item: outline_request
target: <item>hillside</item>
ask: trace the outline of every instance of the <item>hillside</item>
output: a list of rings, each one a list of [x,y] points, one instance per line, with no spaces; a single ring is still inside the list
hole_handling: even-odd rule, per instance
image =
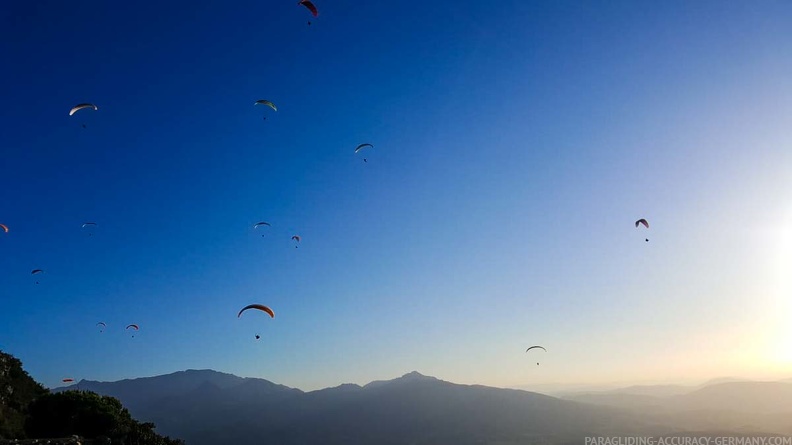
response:
[[[184,442],[159,435],[154,430],[155,424],[136,422],[118,399],[88,391],[76,390],[50,392],[32,379],[23,368],[21,360],[0,351],[0,443],[14,443],[18,440],[31,439],[30,443],[64,444],[83,443],[109,444],[114,443],[144,445],[180,445]]]

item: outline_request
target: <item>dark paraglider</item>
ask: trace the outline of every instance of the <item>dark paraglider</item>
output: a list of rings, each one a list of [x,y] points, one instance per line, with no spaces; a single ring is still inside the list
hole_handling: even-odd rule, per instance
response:
[[[307,0],[302,0],[297,3],[301,5],[305,6],[311,13],[314,17],[318,17],[318,11],[314,4],[311,1]],[[312,23],[313,22],[309,21],[307,23],[309,27]]]
[[[649,228],[649,224],[647,220],[642,218],[643,219],[640,219],[635,222],[635,227],[637,228],[641,225],[642,225],[647,229]],[[647,238],[645,238],[645,242],[647,242],[650,240]]]

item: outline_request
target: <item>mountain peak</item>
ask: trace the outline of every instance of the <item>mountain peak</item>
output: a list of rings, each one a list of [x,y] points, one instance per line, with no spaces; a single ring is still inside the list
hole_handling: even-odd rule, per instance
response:
[[[392,384],[399,384],[407,382],[418,382],[439,381],[439,379],[431,376],[427,376],[420,373],[416,371],[412,371],[392,380],[383,380],[373,381],[363,387],[366,388],[374,388]]]
[[[425,379],[434,380],[438,380],[434,377],[428,376],[422,374],[417,371],[413,371],[403,375],[400,379],[411,380]]]

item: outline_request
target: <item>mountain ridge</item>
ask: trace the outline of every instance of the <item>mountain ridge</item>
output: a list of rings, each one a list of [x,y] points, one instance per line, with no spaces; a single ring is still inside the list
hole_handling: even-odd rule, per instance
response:
[[[787,420],[792,412],[792,391],[779,391],[792,385],[784,383],[757,390],[754,382],[727,382],[693,389],[690,393],[662,397],[614,392],[589,395],[591,400],[571,400],[519,389],[457,384],[413,371],[389,380],[375,380],[364,385],[349,383],[311,391],[304,391],[259,378],[244,378],[211,370],[193,370],[137,379],[96,383],[89,380],[59,390],[79,388],[118,397],[135,416],[156,423],[163,433],[183,438],[191,445],[213,445],[217,443],[256,444],[256,438],[267,437],[274,443],[289,445],[312,443],[355,445],[440,444],[469,445],[493,442],[512,445],[542,441],[548,443],[573,443],[586,436],[686,434],[695,431],[720,431],[726,433],[754,431],[776,434],[792,434],[792,425]],[[761,415],[736,408],[748,402],[761,409]],[[637,386],[632,391],[652,393],[655,389]],[[611,403],[602,403],[603,396],[612,398]]]

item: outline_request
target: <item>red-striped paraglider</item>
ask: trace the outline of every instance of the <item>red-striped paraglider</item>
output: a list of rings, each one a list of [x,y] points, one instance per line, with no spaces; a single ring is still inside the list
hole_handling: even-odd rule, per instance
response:
[[[318,14],[318,10],[314,4],[309,0],[300,0],[297,5],[301,5],[307,8],[311,13],[314,17],[318,17],[319,13]],[[311,25],[311,22],[309,20],[308,25]]]
[[[66,378],[62,379],[63,384],[64,383],[67,383],[74,382],[74,379],[70,378]]]
[[[267,306],[259,304],[252,304],[247,306],[240,310],[238,314],[238,318],[240,318],[243,313],[248,310],[254,309],[262,311],[270,315],[271,318],[274,318],[274,311]]]
[[[253,304],[246,306],[240,310],[238,314],[239,319],[243,313],[249,310],[256,310],[264,312],[272,318],[275,316],[273,310],[267,306],[259,304]],[[260,335],[256,334],[254,339],[259,340],[260,339]]]

